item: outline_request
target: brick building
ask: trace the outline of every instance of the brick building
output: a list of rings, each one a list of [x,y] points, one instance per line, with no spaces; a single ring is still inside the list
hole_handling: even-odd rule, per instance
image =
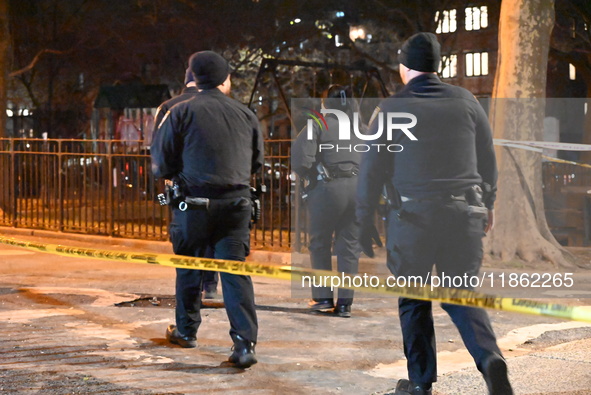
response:
[[[444,6],[434,11],[434,18],[437,26],[436,31],[442,45],[443,64],[441,75],[443,79],[455,85],[459,85],[471,91],[478,97],[490,97],[493,87],[497,63],[498,39],[498,28],[501,0],[483,0],[476,2],[454,1],[441,2]],[[547,98],[585,98],[587,93],[586,85],[574,66],[551,50],[548,68]],[[582,17],[577,19],[566,5],[568,2],[556,2],[556,26],[553,32],[552,42],[564,41],[565,27],[574,34],[576,30],[587,29]]]
[[[490,97],[493,87],[496,68],[498,43],[498,23],[500,12],[500,1],[485,1],[475,4],[458,1],[443,2],[447,7],[435,11],[436,31],[442,45],[442,66],[441,75],[443,80],[455,85],[464,87],[472,92],[476,97]]]
[[[434,12],[436,31],[442,45],[442,66],[440,73],[443,81],[464,87],[477,96],[486,110],[493,89],[497,63],[498,34],[501,0],[485,0],[467,3],[453,0],[441,3],[442,7]],[[546,93],[546,115],[542,140],[577,143],[585,142],[586,122],[588,106],[587,89],[583,72],[573,64],[577,58],[576,51],[578,38],[589,36],[589,27],[584,22],[584,18],[572,8],[569,1],[560,1],[555,3],[555,15],[556,23],[552,34],[548,65]],[[548,223],[555,237],[564,245],[590,245],[591,239],[591,170],[579,166],[545,161],[543,165],[544,199]],[[581,162],[580,152],[570,151],[545,151],[546,156]]]

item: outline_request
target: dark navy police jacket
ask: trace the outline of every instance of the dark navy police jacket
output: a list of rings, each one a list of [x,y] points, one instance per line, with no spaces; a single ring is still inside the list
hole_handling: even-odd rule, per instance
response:
[[[377,110],[382,113],[384,130],[377,143],[386,145],[399,144],[403,146],[402,152],[393,153],[383,149],[373,149],[363,154],[358,183],[358,220],[368,220],[372,216],[384,184],[389,183],[397,189],[401,196],[418,199],[434,197],[465,190],[476,184],[485,182],[492,186],[493,192],[485,203],[488,208],[492,208],[494,204],[497,178],[497,169],[492,134],[486,113],[473,95],[466,89],[444,83],[434,74],[423,74],[412,79],[399,93],[382,101]],[[387,112],[402,112],[413,114],[417,120],[416,126],[408,130],[418,139],[414,141],[398,128],[393,130],[391,140],[387,140],[386,117]],[[379,125],[378,120],[374,119],[367,134],[375,134]],[[394,123],[409,124],[409,119],[396,118]]]
[[[250,175],[262,167],[264,159],[263,139],[258,120],[248,108],[237,101],[224,95],[218,88],[198,92],[193,98],[174,105],[168,112],[157,131],[151,147],[152,169],[155,177],[180,180],[187,188],[198,187],[226,189],[233,189],[250,186]]]

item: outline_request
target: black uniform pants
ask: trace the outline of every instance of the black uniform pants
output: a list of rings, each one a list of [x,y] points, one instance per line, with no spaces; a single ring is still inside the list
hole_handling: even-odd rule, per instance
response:
[[[334,234],[334,251],[337,257],[337,271],[352,274],[357,274],[360,251],[358,240],[359,234],[359,228],[355,215],[355,197],[357,181],[356,176],[347,178],[338,178],[329,182],[319,181],[317,185],[309,194],[308,202],[309,218],[309,231],[310,239],[309,248],[312,268],[323,270],[332,270],[332,260],[333,236]],[[333,293],[329,287],[312,287],[312,296],[314,300],[333,299]],[[354,290],[339,289],[337,304],[346,305],[352,305]]]
[[[469,217],[466,201],[447,200],[449,201],[412,201],[403,203],[402,209],[391,211],[388,224],[388,267],[395,276],[420,276],[425,280],[435,264],[438,275],[452,276],[478,275],[482,259],[482,238],[484,234],[484,219]],[[399,298],[399,316],[401,324],[409,379],[415,383],[427,385],[437,380],[435,337],[431,302],[404,298]],[[456,305],[442,304],[442,308],[447,312],[458,329],[465,345],[481,371],[484,360],[492,354],[501,354],[487,313],[482,309]]]
[[[170,229],[171,239],[175,254],[199,257],[204,257],[209,247],[213,250],[213,258],[244,261],[249,252],[251,203],[248,197],[235,197],[226,199],[210,199],[209,208],[202,207],[185,211],[173,209],[173,219]],[[238,335],[249,341],[257,342],[258,326],[254,298],[253,286],[250,276],[237,275],[220,272],[224,303],[231,327],[230,334],[233,338]],[[202,321],[200,311],[202,286],[204,271],[188,269],[176,269],[176,322],[179,332],[185,336],[195,336]]]
[[[212,271],[203,271],[203,291],[208,292],[216,292],[219,279],[219,275],[218,272]],[[212,248],[208,248],[205,257],[214,258],[214,253]]]

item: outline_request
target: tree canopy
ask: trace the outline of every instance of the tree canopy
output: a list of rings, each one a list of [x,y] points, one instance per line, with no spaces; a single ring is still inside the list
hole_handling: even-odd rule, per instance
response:
[[[238,1],[232,0],[204,1],[182,0],[140,0],[116,2],[105,0],[7,0],[9,4],[9,19],[12,47],[9,66],[9,101],[14,106],[24,105],[44,111],[71,110],[81,118],[75,128],[84,128],[88,123],[89,108],[101,85],[139,81],[148,84],[165,84],[175,91],[181,89],[187,57],[198,50],[212,49],[224,53],[238,72],[253,80],[262,56],[272,56],[328,62],[343,62],[343,48],[349,48],[354,58],[361,58],[378,65],[387,73],[396,57],[393,45],[417,30],[433,30],[432,9],[436,2],[428,0],[405,2],[379,0],[342,2],[333,0],[322,1],[266,0]],[[350,26],[363,24],[373,32],[370,39],[353,44],[349,38]],[[49,119],[46,127],[51,130],[50,137],[57,137],[66,132]],[[247,91],[252,85],[236,88]]]

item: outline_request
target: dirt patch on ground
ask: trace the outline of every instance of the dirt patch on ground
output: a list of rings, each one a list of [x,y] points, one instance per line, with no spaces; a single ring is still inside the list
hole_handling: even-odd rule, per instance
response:
[[[0,372],[0,392],[3,394],[13,394],[34,393],[50,395],[73,394],[106,393],[136,395],[176,395],[180,393],[168,392],[159,392],[147,391],[129,387],[113,384],[107,381],[101,380],[89,375],[82,375],[78,374],[66,375],[53,371],[42,371],[24,370],[19,372],[18,377],[13,371],[1,369]]]
[[[591,338],[591,328],[587,327],[577,328],[556,331],[547,331],[537,338],[528,340],[522,344],[535,350],[536,349],[546,348],[555,345],[579,340]]]

